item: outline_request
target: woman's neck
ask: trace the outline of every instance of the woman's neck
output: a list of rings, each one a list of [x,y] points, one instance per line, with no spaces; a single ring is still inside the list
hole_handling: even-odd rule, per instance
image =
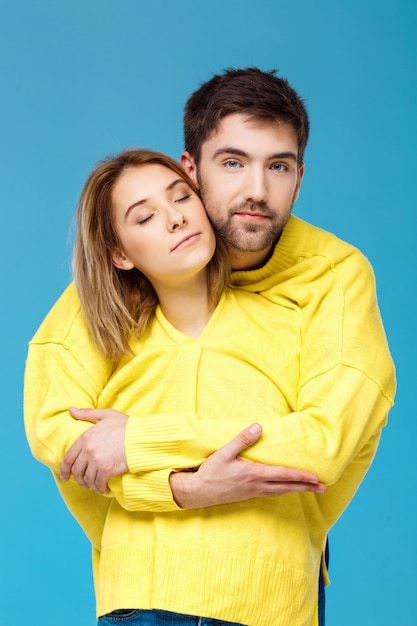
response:
[[[160,306],[163,313],[167,320],[178,330],[182,333],[191,337],[199,337],[209,320],[214,311],[214,306],[210,303],[208,294],[207,279],[205,275],[198,280],[186,284],[174,286],[158,286],[157,292]]]

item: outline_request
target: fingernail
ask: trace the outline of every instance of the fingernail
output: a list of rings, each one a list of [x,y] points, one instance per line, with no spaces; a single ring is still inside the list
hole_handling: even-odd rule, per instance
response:
[[[258,424],[254,424],[249,427],[249,431],[254,435],[258,435],[261,431],[261,426]]]

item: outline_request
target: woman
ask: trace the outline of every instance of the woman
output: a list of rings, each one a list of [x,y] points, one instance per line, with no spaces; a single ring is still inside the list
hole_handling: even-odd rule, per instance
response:
[[[146,326],[158,303],[166,317],[174,316],[172,323],[177,324],[180,331],[195,337],[201,332],[218,302],[228,277],[227,253],[221,244],[216,247],[215,237],[195,187],[175,161],[152,152],[143,150],[124,153],[116,160],[104,163],[94,171],[86,183],[78,208],[79,227],[74,251],[74,275],[81,303],[92,337],[108,358],[117,360],[129,350],[128,341],[131,334],[139,336]],[[186,302],[175,302],[175,310],[171,310],[173,301],[169,293],[178,286],[180,292],[186,292]],[[189,316],[191,311],[194,320],[190,323],[196,327],[186,330],[184,316]],[[111,189],[114,212],[109,210],[107,195]],[[153,195],[157,196],[161,209],[156,211]],[[101,292],[92,300],[92,288]],[[145,182],[149,197],[144,197]],[[185,308],[180,312],[176,310],[180,305]]]
[[[92,541],[97,608],[100,623],[176,623],[169,615],[198,616],[253,626],[317,624],[317,582],[322,550],[329,527],[340,512],[341,503],[327,509],[315,494],[297,494],[286,499],[265,497],[195,510],[180,510],[169,488],[173,470],[197,469],[218,446],[219,432],[223,442],[231,439],[239,427],[253,421],[262,400],[262,421],[274,433],[280,415],[288,415],[297,405],[298,352],[296,347],[280,350],[290,326],[298,323],[298,310],[289,301],[281,308],[260,296],[226,288],[228,270],[224,250],[216,241],[195,187],[174,160],[150,151],[133,150],[100,164],[86,181],[78,207],[78,229],[74,257],[74,283],[63,294],[31,342],[26,373],[25,414],[27,433],[34,455],[52,469],[66,503]],[[111,480],[109,498],[81,489],[74,481],[63,482],[57,477],[67,449],[92,425],[72,418],[68,406],[112,408],[126,415],[126,449],[130,472]],[[254,453],[254,461],[277,464],[277,438],[269,437]],[[194,428],[204,433],[200,446],[195,446]],[[323,492],[313,475],[310,491]]]

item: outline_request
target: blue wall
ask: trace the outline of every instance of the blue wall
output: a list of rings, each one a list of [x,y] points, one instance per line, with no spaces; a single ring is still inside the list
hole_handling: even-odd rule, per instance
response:
[[[227,2],[111,0],[0,0],[0,111],[2,303],[1,316],[3,431],[0,448],[4,474],[1,522],[0,623],[23,626],[30,615],[43,626],[95,624],[89,545],[61,501],[47,469],[33,461],[28,450],[22,426],[22,380],[27,342],[70,278],[71,237],[69,227],[78,193],[88,172],[103,155],[136,145],[152,147],[178,157],[182,149],[182,107],[188,95],[202,81],[226,67],[256,65],[264,69],[278,68],[306,98],[312,121],[312,134],[306,157],[306,173],[295,213],[359,246],[373,263],[377,279],[379,300],[398,374],[399,392],[376,459],[353,503],[332,532],[331,586],[328,591],[328,626],[411,626],[417,624],[416,614],[410,610],[416,582],[416,422],[413,391],[415,384],[416,235],[415,214],[417,203],[415,166],[417,73],[416,53],[417,5],[413,0],[354,0]]]

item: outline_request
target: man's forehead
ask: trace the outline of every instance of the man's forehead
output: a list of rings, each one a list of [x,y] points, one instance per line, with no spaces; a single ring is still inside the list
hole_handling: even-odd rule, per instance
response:
[[[263,142],[267,140],[271,143],[276,140],[288,142],[298,148],[297,134],[293,126],[284,120],[277,118],[272,119],[259,117],[252,115],[237,113],[232,113],[222,118],[216,127],[207,137],[202,143],[202,149],[209,144],[214,148],[223,142],[238,147],[242,147],[251,139],[259,135]]]

